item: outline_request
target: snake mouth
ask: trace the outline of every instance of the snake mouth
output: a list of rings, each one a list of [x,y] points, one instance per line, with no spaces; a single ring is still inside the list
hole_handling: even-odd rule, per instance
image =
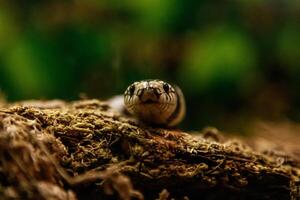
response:
[[[142,104],[156,104],[160,102],[153,100],[149,99],[147,100],[142,102]]]
[[[176,104],[174,103],[165,103],[158,101],[150,100],[146,100],[148,101],[140,102],[142,101],[134,103],[133,103],[129,105],[126,106],[131,109],[135,107],[136,106],[149,106],[153,105],[153,106],[161,104],[173,106]]]
[[[141,102],[133,104],[127,107],[133,108],[131,107],[138,106],[146,106],[157,105],[162,104],[169,105],[173,106],[171,105],[176,105],[173,103],[164,103],[157,101],[150,101],[152,102],[149,101],[147,102]]]

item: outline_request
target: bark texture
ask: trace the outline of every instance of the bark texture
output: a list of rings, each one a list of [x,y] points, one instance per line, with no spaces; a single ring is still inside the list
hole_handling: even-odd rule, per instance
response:
[[[299,187],[300,163],[298,159],[284,152],[278,152],[271,150],[261,152],[250,147],[243,142],[222,137],[215,128],[206,129],[202,134],[193,135],[177,129],[166,129],[152,127],[140,124],[133,119],[120,113],[113,111],[106,102],[95,100],[85,100],[73,102],[56,101],[30,101],[11,104],[3,103],[0,107],[0,199],[91,199],[120,199],[124,200],[135,199],[232,199],[300,199]]]

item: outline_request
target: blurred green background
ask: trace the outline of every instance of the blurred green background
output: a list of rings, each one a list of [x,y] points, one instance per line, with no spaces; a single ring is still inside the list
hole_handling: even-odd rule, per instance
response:
[[[180,86],[184,92],[187,100],[188,109],[187,118],[182,126],[191,129],[200,129],[205,126],[211,125],[230,131],[239,131],[250,121],[256,119],[272,120],[291,119],[296,121],[300,119],[300,0],[294,0],[232,0],[228,1],[190,0],[122,0],[64,0],[29,0],[25,1],[9,0],[0,0],[0,88],[9,102],[27,99],[45,99],[60,98],[68,100],[78,99],[81,92],[89,97],[104,99],[123,92],[128,84],[141,79],[152,78],[163,79]]]

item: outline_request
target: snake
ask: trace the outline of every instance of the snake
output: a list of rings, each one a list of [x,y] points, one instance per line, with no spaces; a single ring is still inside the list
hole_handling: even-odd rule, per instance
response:
[[[147,80],[137,81],[128,86],[123,95],[123,102],[126,110],[132,115],[143,122],[150,124],[156,125],[160,125],[170,127],[176,126],[184,119],[186,111],[185,99],[183,93],[180,88],[176,85],[172,85],[164,81],[156,79],[151,79]]]

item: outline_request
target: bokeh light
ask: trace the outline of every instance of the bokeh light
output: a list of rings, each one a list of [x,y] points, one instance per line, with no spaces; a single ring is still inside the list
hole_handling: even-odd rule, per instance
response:
[[[230,131],[240,131],[248,121],[258,119],[273,120],[290,119],[296,121],[300,121],[300,2],[295,0],[285,1],[258,0],[254,1],[241,0],[218,2],[190,0],[184,1],[175,0],[169,1],[150,0],[100,1],[95,0],[53,1],[30,1],[0,0],[0,91],[5,94],[8,101],[15,101],[29,99],[51,99],[56,98],[68,100],[77,100],[82,93],[91,98],[105,99],[122,93],[129,84],[140,79],[156,78],[166,80],[180,86],[184,92],[188,103],[188,113],[183,127],[198,130],[209,124]]]

